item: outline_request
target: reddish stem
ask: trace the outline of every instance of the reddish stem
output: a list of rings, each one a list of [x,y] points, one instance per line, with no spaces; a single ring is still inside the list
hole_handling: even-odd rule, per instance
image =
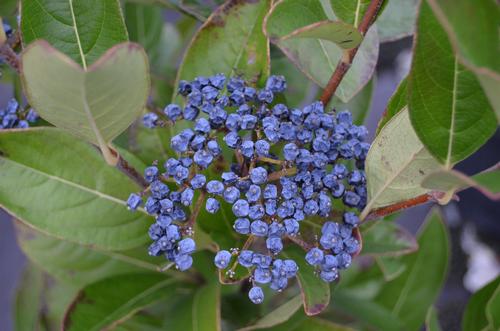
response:
[[[328,104],[335,93],[343,78],[347,72],[350,67],[357,52],[360,46],[357,47],[345,52],[343,57],[338,64],[327,85],[324,90],[322,95],[320,99],[323,104],[326,105]],[[375,19],[384,1],[385,0],[372,0],[369,5],[365,14],[359,26],[358,25],[358,30],[363,37],[368,30]]]
[[[428,194],[424,194],[405,201],[400,202],[384,207],[372,210],[368,215],[365,220],[371,220],[383,217],[396,212],[402,210],[422,204],[426,203],[426,202],[434,200],[434,196]]]

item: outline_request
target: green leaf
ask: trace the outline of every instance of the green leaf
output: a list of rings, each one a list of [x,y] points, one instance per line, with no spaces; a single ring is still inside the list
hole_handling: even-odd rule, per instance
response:
[[[320,318],[316,317],[311,317],[305,316],[302,311],[299,311],[294,314],[285,322],[274,326],[262,329],[264,331],[353,331],[355,330],[346,326],[334,323],[325,319]]]
[[[2,0],[2,1],[0,4],[0,16],[3,17],[7,17],[13,15],[15,13],[18,1],[16,0]]]
[[[360,230],[361,230],[363,241],[362,254],[369,254],[379,256],[395,256],[407,254],[415,251],[418,249],[418,245],[414,237],[410,233],[397,223],[380,220],[368,225],[363,225]]]
[[[424,322],[428,309],[436,299],[445,280],[448,266],[449,246],[447,230],[437,210],[433,210],[420,230],[418,238],[419,249],[416,253],[404,256],[401,261],[408,266],[400,276],[384,285],[377,296],[376,301],[388,309],[395,315],[399,317],[408,330],[419,330]]]
[[[23,252],[31,260],[42,269],[58,280],[65,283],[77,286],[84,286],[90,283],[109,277],[121,274],[143,271],[148,262],[134,259],[123,254],[99,251],[89,247],[66,241],[55,238],[34,230],[18,222],[16,225],[18,242]],[[156,270],[156,265],[150,265],[148,269]]]
[[[406,265],[402,263],[401,259],[399,257],[385,256],[376,256],[375,259],[376,262],[379,266],[383,274],[386,281],[391,281],[399,276],[403,272],[406,270]]]
[[[500,277],[498,277],[489,283],[472,295],[466,307],[462,321],[462,331],[473,331],[486,329],[490,324],[490,312],[488,306],[490,302],[496,302],[500,296],[499,290],[500,288]],[[490,301],[494,296],[498,297],[494,301]]]
[[[466,175],[455,170],[439,170],[428,175],[422,182],[422,187],[440,191],[453,193],[456,191],[471,187],[476,189],[492,200],[500,200],[500,169],[496,169],[491,171],[487,170],[471,177],[466,176]]]
[[[139,115],[146,103],[149,92],[149,73],[147,57],[141,47],[136,44],[128,43],[121,44],[111,49],[87,70],[83,70],[73,61],[43,41],[37,41],[29,46],[24,52],[22,56],[23,67],[22,78],[26,94],[30,103],[44,119],[58,127],[63,128],[76,135],[100,147],[108,163],[116,162],[116,157],[110,154],[108,143],[126,129]],[[57,81],[51,78],[58,76]]]
[[[354,319],[358,320],[368,328],[374,328],[378,330],[389,331],[398,331],[405,330],[404,325],[398,316],[395,316],[390,310],[371,300],[368,300],[354,296],[349,290],[339,290],[334,291],[333,307],[337,310],[345,313],[349,315]]]
[[[395,92],[389,100],[383,115],[380,120],[377,127],[376,134],[377,135],[379,134],[382,128],[386,125],[388,121],[407,106],[407,78],[404,78],[400,83],[397,88]]]
[[[49,278],[49,286],[47,286],[45,293],[45,301],[46,309],[44,312],[43,318],[47,321],[48,329],[51,330],[60,330],[67,308],[71,303],[79,291],[79,288],[70,284],[66,284],[53,281],[55,280]]]
[[[449,169],[456,163],[470,155],[486,142],[496,130],[497,122],[489,103],[473,73],[460,64],[454,53],[445,31],[441,27],[428,4],[424,1],[421,6],[417,27],[412,66],[408,81],[408,98],[411,120],[414,128],[422,142],[435,157]]]
[[[278,58],[272,58],[272,65],[271,70],[274,75],[284,75],[287,82],[287,88],[284,93],[284,96],[288,104],[291,106],[299,107],[304,105],[309,102],[312,102],[317,90],[317,86],[311,81],[307,79],[307,77],[290,62],[287,57],[283,56]]]
[[[332,98],[332,102],[328,105],[334,107],[338,110],[343,110],[345,109],[350,111],[353,117],[353,122],[357,125],[362,125],[364,121],[370,110],[373,92],[375,88],[376,82],[375,75],[365,86],[364,86],[362,90],[347,103],[343,103],[336,97]]]
[[[357,47],[361,42],[363,38],[357,29],[353,26],[340,21],[335,21],[325,20],[308,25],[298,29],[285,36],[279,37],[282,41],[291,38],[307,38],[324,40],[333,42],[334,43],[343,49],[349,49]]]
[[[500,328],[500,317],[498,313],[500,310],[500,287],[497,287],[497,288],[489,300],[486,306],[486,316],[490,326],[493,330],[499,330]]]
[[[238,331],[249,331],[253,330],[269,328],[274,326],[285,322],[292,316],[293,316],[302,305],[302,299],[300,295],[293,298],[280,306],[265,316],[260,319],[252,325],[244,328],[239,329]]]
[[[426,331],[440,331],[442,330],[440,326],[436,310],[432,305],[427,312],[426,320],[425,325],[426,323]]]
[[[186,330],[209,331],[221,331],[220,302],[220,284],[215,281],[196,290],[195,294],[185,298],[179,302],[166,313],[167,320],[163,330]]]
[[[368,203],[362,214],[363,219],[367,216],[370,210],[389,205],[425,194],[430,191],[421,187],[421,182],[425,176],[440,167],[439,163],[433,158],[422,144],[413,130],[410,121],[408,111],[405,109],[392,118],[383,128],[372,144],[366,160],[366,171],[368,187]]]
[[[330,19],[325,13],[319,0],[282,0],[275,4],[265,19],[264,28],[268,36],[295,65],[310,79],[321,87],[325,87],[343,55],[344,50],[331,41],[305,38],[291,38],[284,40],[278,38],[289,34],[296,30],[315,23]],[[346,103],[366,85],[373,75],[378,55],[379,45],[376,27],[372,27],[367,33],[349,70],[343,79],[337,90],[336,95],[342,102]]]
[[[394,41],[413,34],[415,29],[415,24],[418,7],[418,0],[386,0],[385,3],[387,3],[383,11],[377,19],[377,24],[379,35],[381,42]]]
[[[115,250],[129,249],[148,243],[147,230],[150,223],[150,218],[143,209],[132,213],[126,209],[126,200],[131,192],[135,192],[141,189],[130,179],[114,167],[109,167],[95,148],[60,130],[52,128],[35,128],[37,129],[0,131],[0,205],[25,223],[45,233],[77,243],[93,246],[100,249]]]
[[[345,22],[352,24],[357,28],[361,22],[364,15],[370,3],[370,0],[330,0],[329,2],[332,8],[335,15]]]
[[[162,164],[170,157],[176,157],[175,152],[170,147],[170,143],[171,137],[170,130],[163,128],[150,129],[145,127],[141,121],[136,121],[132,126],[128,132],[129,134],[129,150],[146,164],[149,165],[153,163],[153,161],[158,160]]]
[[[206,76],[218,73],[223,73],[227,76],[242,75],[247,81],[264,83],[270,71],[269,44],[262,31],[262,21],[270,6],[270,0],[258,1],[237,1],[229,0],[215,11],[201,27],[192,40],[179,69],[176,81],[183,80],[191,80],[200,75]]]
[[[76,62],[86,68],[96,61],[110,48],[129,39],[121,13],[120,5],[118,0],[87,1],[83,0],[52,1],[48,0],[22,0],[21,21],[21,29],[24,45],[27,45],[38,39],[43,39],[47,41],[57,49],[68,56]],[[48,77],[54,77],[54,73]]]
[[[320,279],[314,272],[314,268],[305,261],[305,253],[300,247],[288,247],[282,254],[287,258],[293,259],[297,264],[299,268],[297,275],[298,282],[301,289],[303,304],[306,315],[311,316],[321,313],[328,305],[330,301],[330,289],[328,284]]]
[[[127,2],[124,7],[124,14],[130,40],[138,43],[142,45],[146,51],[153,71],[161,74],[170,63],[169,55],[175,48],[179,42],[176,38],[172,38],[172,31],[168,31],[169,26],[165,25],[162,13],[162,8],[157,6],[136,4]],[[168,40],[163,39],[168,38]]]
[[[462,63],[475,72],[484,90],[497,114],[497,117],[500,121],[500,100],[498,92],[500,88],[500,50],[498,47],[499,40],[498,33],[498,23],[500,19],[500,8],[494,0],[459,0],[455,1],[437,0],[427,0],[437,18],[448,35],[453,47],[458,55]],[[469,23],[464,25],[463,22]]]
[[[92,331],[96,331],[108,328],[119,324],[128,319],[139,310],[152,304],[162,299],[174,296],[187,290],[186,286],[172,279],[165,278],[162,274],[129,274],[106,279],[100,281],[89,285],[82,289],[74,299],[67,311],[62,325],[63,330],[74,331],[79,330]]]
[[[16,295],[14,308],[15,312],[14,317],[15,331],[28,331],[37,330],[40,322],[40,316],[43,306],[43,302],[44,275],[37,267],[31,264],[27,264],[23,273],[23,276],[18,286],[18,290]]]

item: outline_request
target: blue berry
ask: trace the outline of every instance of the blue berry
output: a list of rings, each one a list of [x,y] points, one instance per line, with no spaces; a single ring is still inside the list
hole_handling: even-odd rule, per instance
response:
[[[266,169],[262,167],[256,167],[250,171],[250,177],[251,181],[255,184],[262,184],[266,182],[267,180],[267,174],[268,176]]]
[[[194,162],[203,169],[207,168],[212,162],[213,160],[213,154],[206,150],[199,150],[194,154],[193,158]]]
[[[234,226],[235,231],[241,234],[243,234],[245,235],[250,233],[250,221],[246,218],[237,218],[235,222],[233,228]]]
[[[132,193],[129,197],[127,201],[127,207],[131,210],[135,210],[139,207],[142,202],[142,200],[140,196],[138,194]]]
[[[185,206],[190,206],[192,202],[194,195],[194,190],[190,188],[187,188],[182,192],[181,197],[181,203]]]
[[[206,179],[205,175],[201,174],[197,174],[191,179],[190,183],[192,188],[196,190],[204,187],[206,183]]]
[[[193,262],[193,260],[191,256],[186,254],[180,254],[175,257],[175,261],[177,269],[181,270],[179,271],[184,271],[188,269],[192,266]]]
[[[180,240],[177,245],[177,249],[179,254],[192,254],[196,250],[196,246],[195,241],[191,238],[187,238]]]
[[[224,137],[224,141],[225,141],[228,147],[233,148],[237,148],[240,144],[241,143],[241,139],[238,135],[238,134],[234,132],[230,132]]]
[[[214,259],[214,263],[217,268],[222,269],[223,269],[227,268],[230,262],[231,258],[231,254],[229,251],[225,250],[220,250],[216,255]]]
[[[251,223],[251,233],[256,236],[263,237],[267,235],[268,231],[268,224],[260,220],[256,220]]]
[[[212,198],[208,198],[206,202],[206,209],[208,212],[213,214],[217,212],[220,208],[220,204],[216,199]]]
[[[305,259],[307,260],[305,261],[311,265],[319,265],[323,261],[324,255],[322,250],[318,248],[312,248],[306,255]]]
[[[268,237],[266,241],[266,245],[269,250],[272,254],[277,254],[283,250],[283,244],[281,238],[277,237]]]
[[[155,113],[146,113],[143,117],[142,119],[143,123],[144,126],[148,128],[155,128],[157,124],[157,122],[159,118]]]
[[[255,286],[251,288],[249,292],[249,299],[255,304],[261,304],[264,300],[264,294],[261,288],[256,286]]]
[[[268,89],[276,93],[283,93],[287,86],[286,81],[284,77],[285,76],[277,75],[271,75],[267,80],[266,85],[266,89]]]
[[[250,207],[247,201],[242,199],[238,199],[234,204],[233,203],[232,210],[235,216],[240,217],[244,217],[248,216],[250,208]]]
[[[239,255],[238,258],[238,263],[244,267],[246,267],[248,268],[253,266],[252,260],[253,258],[253,252],[248,250],[242,250]]]
[[[224,186],[222,182],[216,180],[212,180],[207,183],[206,188],[208,193],[213,194],[222,195],[222,194],[224,191]]]
[[[257,267],[254,272],[253,277],[255,281],[256,282],[262,284],[266,284],[270,282],[271,282],[272,276],[270,270],[266,268],[261,268]]]
[[[166,106],[164,110],[164,113],[170,120],[175,121],[180,118],[182,114],[182,110],[181,107],[175,104],[170,104]]]

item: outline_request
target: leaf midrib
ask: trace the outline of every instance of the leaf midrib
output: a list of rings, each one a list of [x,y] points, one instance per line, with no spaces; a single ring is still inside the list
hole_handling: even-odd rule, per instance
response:
[[[61,183],[65,185],[73,187],[86,192],[97,196],[100,198],[125,206],[127,206],[126,201],[120,199],[115,197],[90,188],[82,185],[54,175],[50,174],[16,161],[0,156],[0,160],[3,160],[4,162],[11,163],[15,165],[29,170],[39,175],[43,176]],[[142,208],[138,208],[138,210],[147,215],[148,215],[146,211]]]
[[[80,56],[82,60],[82,64],[85,71],[87,71],[87,65],[85,56],[83,50],[77,26],[76,19],[73,7],[73,0],[69,0],[70,10],[72,18],[73,24],[73,29],[74,29],[78,47],[79,48]]]
[[[452,165],[451,160],[453,145],[453,141],[455,126],[456,99],[457,88],[458,78],[458,58],[459,57],[455,56],[454,67],[454,74],[452,94],[452,103],[451,116],[450,131],[446,161],[446,168],[450,170]]]

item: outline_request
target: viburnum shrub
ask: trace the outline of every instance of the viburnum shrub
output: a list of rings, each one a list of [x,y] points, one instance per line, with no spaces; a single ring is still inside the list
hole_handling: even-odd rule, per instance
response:
[[[0,3],[0,79],[12,86],[13,98],[0,107],[0,205],[13,217],[19,245],[29,260],[16,297],[15,330],[401,330],[440,329],[435,304],[446,277],[450,258],[447,228],[437,205],[447,205],[462,190],[473,187],[492,199],[498,199],[499,164],[467,177],[453,167],[476,151],[495,133],[500,115],[500,51],[497,46],[500,9],[495,0],[334,0],[330,1],[272,0],[185,1],[49,0],[6,1]],[[374,72],[382,43],[413,35],[412,67],[389,100],[376,127],[366,120],[375,86]],[[497,307],[500,296],[498,277],[471,299],[463,318],[463,330],[496,330],[500,324]],[[426,203],[435,205],[413,234],[395,220],[402,210]]]

